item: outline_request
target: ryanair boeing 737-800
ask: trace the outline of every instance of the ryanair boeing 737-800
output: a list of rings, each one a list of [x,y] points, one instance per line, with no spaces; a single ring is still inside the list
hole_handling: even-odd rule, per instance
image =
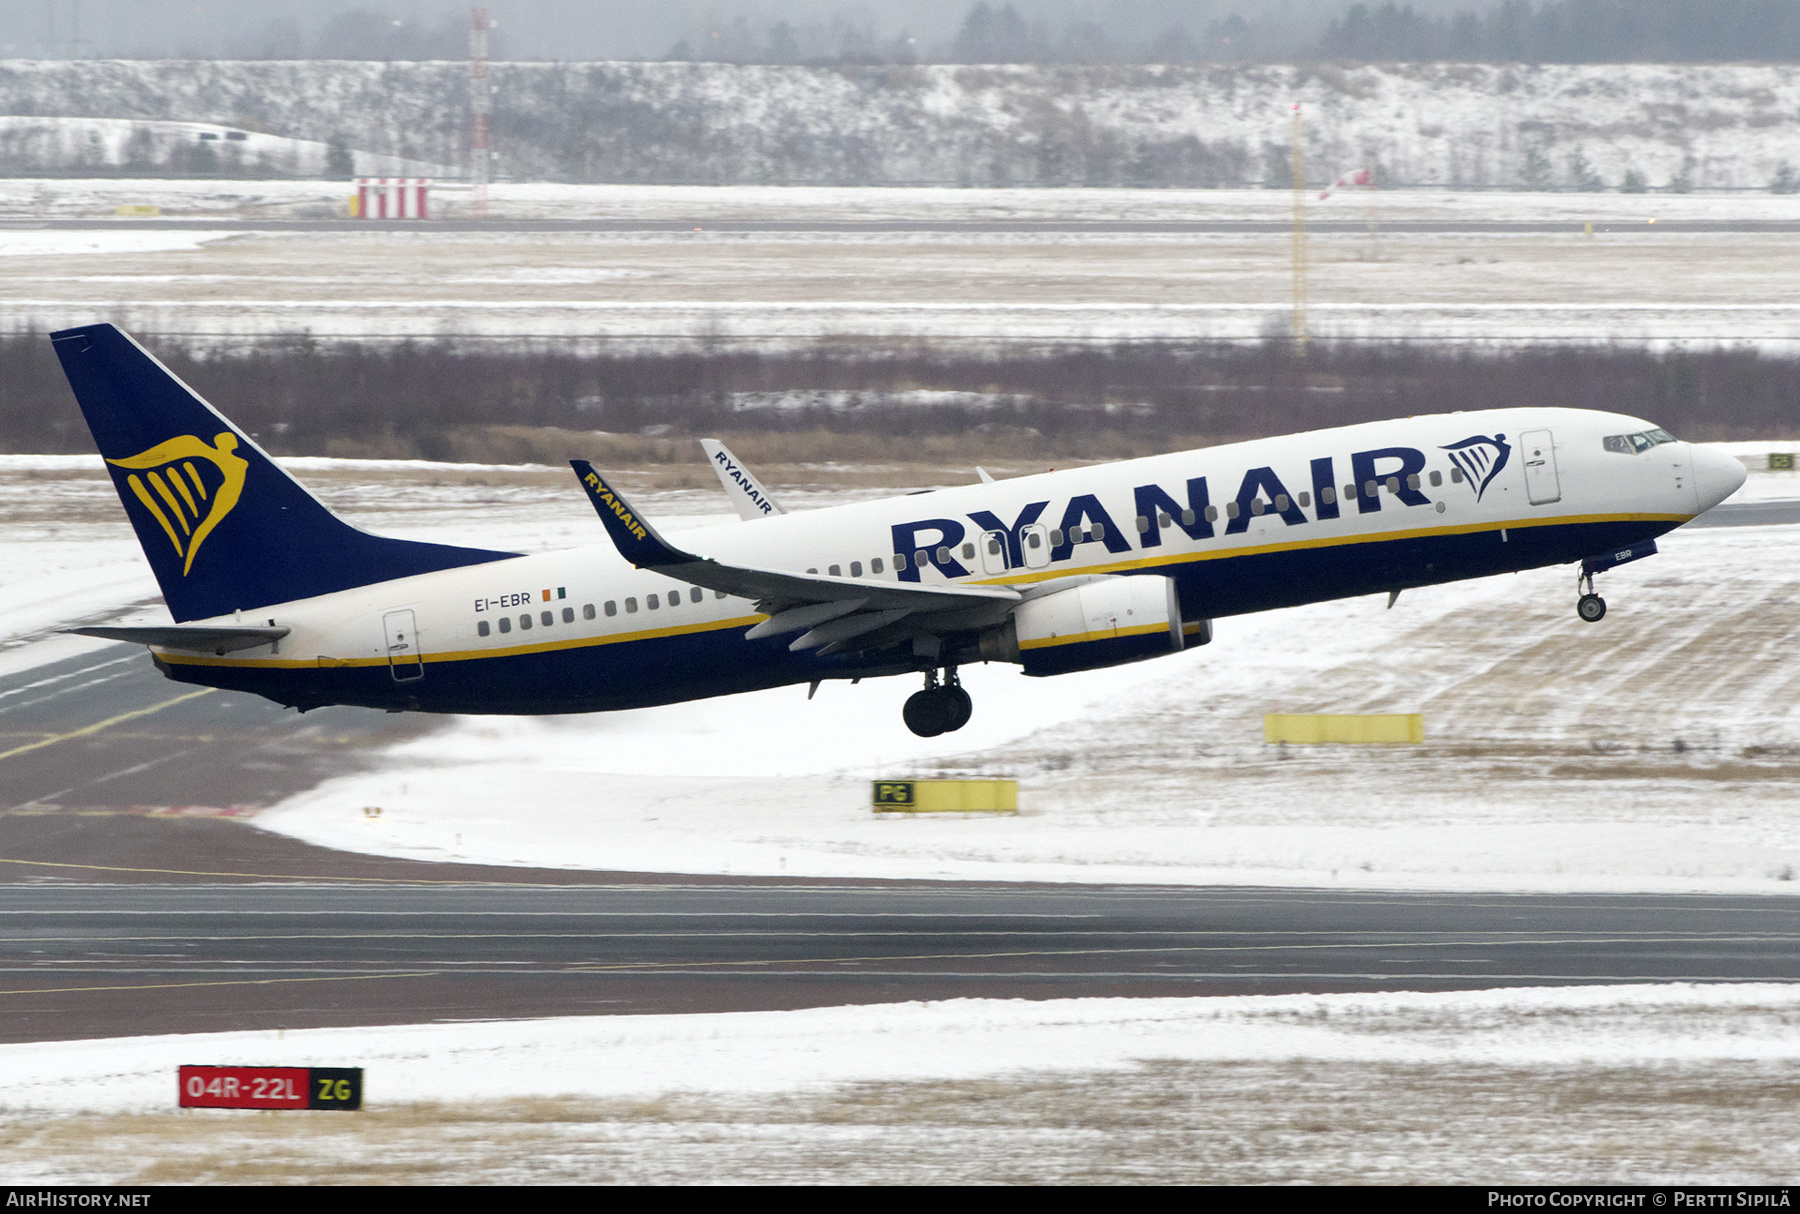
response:
[[[910,674],[925,681],[903,710],[907,727],[926,737],[961,728],[972,711],[956,670],[974,661],[1010,662],[1039,677],[1152,658],[1207,643],[1218,617],[1561,564],[1575,565],[1579,614],[1591,622],[1605,615],[1593,575],[1656,551],[1655,539],[1733,494],[1746,472],[1730,455],[1677,440],[1649,421],[1605,412],[1530,407],[1410,417],[1040,474],[789,515],[716,441],[704,444],[743,521],[665,538],[599,470],[572,462],[611,544],[537,555],[379,538],[340,521],[246,436],[116,326],[99,324],[53,333],[55,348],[174,618],[171,626],[78,628],[84,634],[143,643],[169,679],[256,694],[302,710],[333,704],[434,712],[533,714],[622,709],[822,680]]]

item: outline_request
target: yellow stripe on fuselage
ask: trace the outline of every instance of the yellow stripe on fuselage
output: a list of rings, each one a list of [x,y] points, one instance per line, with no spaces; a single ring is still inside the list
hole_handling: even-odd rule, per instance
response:
[[[1070,576],[1109,573],[1194,562],[1216,560],[1289,551],[1408,540],[1424,537],[1521,530],[1533,527],[1611,522],[1665,522],[1684,523],[1696,516],[1675,514],[1615,514],[1574,516],[1422,528],[1371,534],[1327,537],[1143,557],[1078,567],[1017,571],[969,583],[981,585],[1013,585]]]
[[[429,663],[479,660],[590,647],[734,628],[747,628],[768,618],[760,613],[731,619],[629,633],[582,637],[528,645],[422,654],[420,660]],[[158,650],[159,655],[170,664],[193,666],[226,667],[238,666],[276,669],[318,668],[319,657],[300,659],[244,658],[192,655]],[[387,666],[390,660],[385,656],[336,659],[324,654],[328,668]]]

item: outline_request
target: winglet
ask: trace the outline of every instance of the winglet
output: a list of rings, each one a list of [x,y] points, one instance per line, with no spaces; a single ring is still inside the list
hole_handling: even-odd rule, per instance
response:
[[[571,464],[620,554],[638,568],[687,564],[700,558],[670,546],[619,492],[605,481],[586,460],[570,460]]]
[[[741,519],[746,521],[786,513],[766,488],[718,439],[701,439],[701,445]]]

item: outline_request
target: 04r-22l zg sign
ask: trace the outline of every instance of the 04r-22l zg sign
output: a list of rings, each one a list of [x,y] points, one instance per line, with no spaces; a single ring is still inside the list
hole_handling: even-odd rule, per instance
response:
[[[362,1102],[362,1068],[209,1066],[186,1065],[179,1067],[179,1107],[273,1109],[358,1110]]]

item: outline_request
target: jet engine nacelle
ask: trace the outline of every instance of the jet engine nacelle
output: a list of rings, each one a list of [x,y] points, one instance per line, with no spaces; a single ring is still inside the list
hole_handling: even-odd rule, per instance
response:
[[[1175,580],[1161,575],[1111,576],[1027,600],[1013,612],[1006,640],[1016,645],[1016,658],[1028,675],[1049,675],[1111,666],[1179,652],[1184,648],[1184,631]],[[1203,621],[1198,630],[1199,644],[1210,638],[1210,629]]]

